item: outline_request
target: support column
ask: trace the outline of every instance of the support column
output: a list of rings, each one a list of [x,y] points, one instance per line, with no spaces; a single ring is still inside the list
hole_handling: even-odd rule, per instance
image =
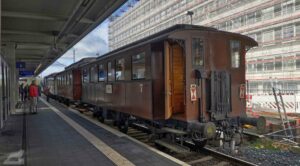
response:
[[[18,74],[16,68],[16,66],[15,43],[10,42],[8,43],[3,43],[2,48],[2,50],[3,56],[9,67],[9,72],[8,70],[9,82],[8,80],[9,86],[9,101],[10,113],[15,113],[15,109],[16,103],[18,100],[18,84],[17,80]]]

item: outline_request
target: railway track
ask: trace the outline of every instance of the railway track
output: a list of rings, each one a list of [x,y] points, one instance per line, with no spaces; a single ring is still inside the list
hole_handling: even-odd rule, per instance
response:
[[[175,153],[164,148],[163,149],[159,149],[166,153],[167,153],[178,159],[187,163],[190,165],[195,166],[205,166],[209,165],[214,166],[256,166],[256,164],[251,163],[247,161],[239,159],[229,155],[216,151],[210,148],[206,148],[200,149],[202,150],[197,152],[193,151],[189,151],[188,153]],[[149,135],[146,131],[146,130],[147,129],[140,125],[133,125],[128,128],[127,136],[128,135],[136,139],[139,141],[144,143],[152,147],[158,148],[157,147],[157,146],[153,141],[149,140]],[[110,125],[110,127],[117,129],[116,127]]]
[[[127,135],[143,143],[160,150],[178,159],[187,163],[192,166],[208,166],[206,165],[214,166],[256,166],[256,164],[251,163],[247,161],[222,153],[206,147],[197,152],[193,151],[191,151],[184,153],[177,153],[168,149],[157,146],[157,144],[150,139],[149,129],[142,125],[138,124],[132,124],[132,125],[128,127],[128,130]],[[115,129],[115,131],[119,129],[111,123],[104,123],[108,126]],[[190,142],[187,142],[187,144],[194,145]],[[83,110],[78,110],[81,111]]]

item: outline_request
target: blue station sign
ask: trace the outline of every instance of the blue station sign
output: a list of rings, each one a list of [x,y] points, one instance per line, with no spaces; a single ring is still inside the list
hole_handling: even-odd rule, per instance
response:
[[[25,62],[16,62],[16,68],[20,69],[25,68],[26,65]]]
[[[34,75],[34,71],[19,71],[19,75],[20,77],[33,76]]]

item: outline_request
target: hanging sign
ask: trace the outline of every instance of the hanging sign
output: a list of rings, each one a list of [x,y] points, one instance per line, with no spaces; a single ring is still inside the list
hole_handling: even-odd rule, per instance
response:
[[[191,101],[197,101],[197,93],[196,89],[197,85],[195,84],[191,84],[190,89],[191,97]]]

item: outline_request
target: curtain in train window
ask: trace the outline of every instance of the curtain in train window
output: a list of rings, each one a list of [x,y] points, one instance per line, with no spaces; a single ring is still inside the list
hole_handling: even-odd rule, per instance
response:
[[[231,62],[231,67],[234,68],[239,68],[240,66],[240,43],[239,41],[231,40],[230,42],[230,46]]]
[[[125,78],[125,59],[123,58],[116,61],[116,80],[124,80]]]
[[[99,69],[98,72],[98,80],[101,81],[105,81],[106,77],[104,66],[103,64],[100,64],[98,68]]]
[[[202,67],[204,64],[204,43],[202,39],[198,38],[193,38],[192,41],[192,59],[193,57],[192,62],[194,67]]]
[[[107,66],[108,72],[108,81],[114,81],[114,77],[115,79],[114,74],[114,69],[112,65],[112,62],[108,62]]]
[[[89,73],[87,69],[83,69],[83,81],[84,83],[88,83],[89,81]]]
[[[133,80],[140,79],[144,79],[145,77],[145,72],[146,68],[145,61],[145,53],[140,53],[142,54],[134,55],[132,57],[132,78]]]

